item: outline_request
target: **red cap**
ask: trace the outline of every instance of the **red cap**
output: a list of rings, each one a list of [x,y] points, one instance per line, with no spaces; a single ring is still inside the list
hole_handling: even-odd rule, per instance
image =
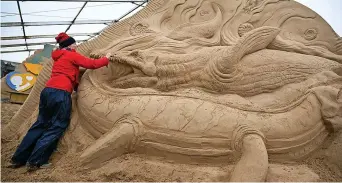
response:
[[[69,35],[63,32],[61,32],[61,34],[60,32],[56,38],[55,36],[55,38],[58,44],[59,43],[60,43],[68,39],[69,37]]]

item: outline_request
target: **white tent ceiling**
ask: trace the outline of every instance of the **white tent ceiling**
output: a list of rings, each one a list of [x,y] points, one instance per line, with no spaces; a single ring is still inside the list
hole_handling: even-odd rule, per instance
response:
[[[34,50],[43,48],[44,44],[55,44],[55,36],[61,32],[66,32],[75,38],[79,42],[85,41],[97,35],[107,26],[111,24],[122,20],[132,15],[144,7],[148,0],[45,0],[27,0],[23,1],[9,0],[1,0],[1,59],[8,61],[21,62],[27,57],[32,54]]]

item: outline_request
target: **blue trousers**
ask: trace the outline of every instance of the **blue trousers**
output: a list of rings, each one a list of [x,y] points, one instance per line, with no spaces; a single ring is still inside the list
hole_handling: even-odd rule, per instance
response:
[[[49,158],[57,147],[58,142],[61,137],[69,125],[72,104],[71,95],[69,92],[62,90],[51,88],[45,88],[41,93],[40,97],[39,110],[39,114],[37,120],[31,127],[16,150],[11,160],[14,163],[23,165],[27,163],[31,165],[40,166],[48,162]]]

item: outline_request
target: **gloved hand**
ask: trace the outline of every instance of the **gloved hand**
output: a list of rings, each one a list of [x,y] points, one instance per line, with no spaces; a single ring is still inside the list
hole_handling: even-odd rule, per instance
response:
[[[111,53],[107,53],[105,57],[107,57],[109,60],[112,55]]]

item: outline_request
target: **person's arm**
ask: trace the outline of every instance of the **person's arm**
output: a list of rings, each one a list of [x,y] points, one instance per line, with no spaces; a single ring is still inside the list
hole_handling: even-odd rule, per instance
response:
[[[103,66],[107,66],[109,62],[109,58],[108,60],[107,56],[99,59],[91,59],[87,57],[85,57],[76,52],[73,52],[72,59],[73,57],[73,63],[76,65],[83,67],[87,69],[95,69],[103,67]]]

